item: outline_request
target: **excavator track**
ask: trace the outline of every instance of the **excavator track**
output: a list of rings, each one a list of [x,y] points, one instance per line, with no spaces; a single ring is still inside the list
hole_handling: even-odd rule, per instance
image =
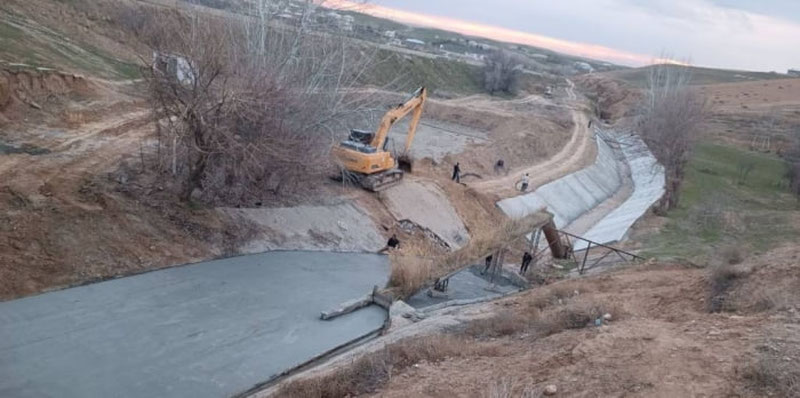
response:
[[[398,184],[402,181],[404,174],[402,170],[395,168],[389,170],[371,175],[366,175],[361,178],[359,182],[364,189],[374,192],[378,192]]]

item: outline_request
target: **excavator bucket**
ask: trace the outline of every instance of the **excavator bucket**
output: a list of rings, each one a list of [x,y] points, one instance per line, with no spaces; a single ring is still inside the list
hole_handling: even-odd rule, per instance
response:
[[[412,171],[413,165],[413,160],[409,155],[405,154],[398,156],[397,162],[398,164],[398,168],[403,171],[409,173],[413,172]]]

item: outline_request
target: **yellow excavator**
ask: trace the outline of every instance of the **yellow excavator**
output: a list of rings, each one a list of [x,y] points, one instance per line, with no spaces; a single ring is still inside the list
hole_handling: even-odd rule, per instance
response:
[[[375,132],[352,129],[348,138],[333,148],[332,152],[335,159],[343,168],[343,178],[356,182],[369,191],[377,192],[397,184],[402,180],[405,171],[411,171],[411,162],[408,154],[416,132],[427,96],[426,87],[421,87],[414,92],[409,99],[388,111],[382,118],[378,128]],[[387,150],[387,136],[392,126],[399,120],[413,111],[406,139],[404,151],[396,160],[391,152]]]

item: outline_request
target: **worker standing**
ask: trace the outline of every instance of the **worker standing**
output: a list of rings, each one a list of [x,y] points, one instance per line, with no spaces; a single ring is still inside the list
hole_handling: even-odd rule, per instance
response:
[[[493,255],[489,254],[485,259],[485,267],[483,271],[482,270],[481,275],[483,275],[488,271],[491,266],[493,258]]]
[[[527,173],[525,173],[521,181],[521,191],[526,192],[528,188],[529,184],[529,174]]]
[[[458,182],[456,183],[460,183],[460,177],[461,171],[459,162],[458,162],[454,165],[453,169],[452,180]]]
[[[532,260],[532,258],[531,254],[527,251],[525,251],[523,255],[522,260],[520,271],[520,275],[524,275],[527,271],[530,264]]]

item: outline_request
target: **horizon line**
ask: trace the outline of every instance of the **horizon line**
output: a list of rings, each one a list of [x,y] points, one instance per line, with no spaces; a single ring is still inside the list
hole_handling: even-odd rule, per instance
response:
[[[572,41],[480,23],[410,11],[372,4],[359,3],[352,0],[323,0],[322,5],[331,8],[347,11],[353,11],[406,24],[437,29],[509,43],[533,46],[574,56],[595,60],[615,63],[626,66],[644,66],[667,61],[659,58],[612,48],[606,46]]]

